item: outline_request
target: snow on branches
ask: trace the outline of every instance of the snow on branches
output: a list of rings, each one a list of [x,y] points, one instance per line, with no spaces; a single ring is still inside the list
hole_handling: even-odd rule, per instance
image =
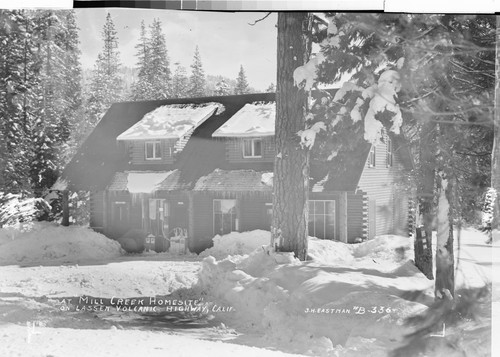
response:
[[[377,119],[377,115],[389,112],[391,119],[390,131],[399,135],[402,122],[401,110],[396,102],[397,93],[401,90],[401,79],[399,73],[394,70],[386,70],[381,74],[377,83],[366,89],[351,82],[345,82],[332,98],[328,96],[323,98],[314,105],[323,107],[325,109],[317,113],[309,113],[306,118],[306,129],[298,132],[302,148],[311,149],[315,143],[316,135],[322,131],[331,132],[342,122],[349,118],[354,125],[364,119],[364,129],[363,138],[373,144],[382,138],[383,123]]]
[[[293,73],[294,85],[304,89],[306,91],[310,91],[316,82],[317,76],[317,67],[325,61],[325,57],[321,52],[305,64],[296,68]]]
[[[302,130],[297,133],[300,137],[300,143],[302,147],[302,148],[306,148],[311,149],[314,145],[315,139],[317,134],[322,130],[326,131],[326,126],[324,122],[315,122],[310,128],[303,130]]]
[[[375,143],[381,136],[381,132],[383,127],[382,123],[375,118],[378,113],[382,113],[387,110],[394,113],[390,130],[396,134],[400,134],[400,128],[402,124],[402,115],[399,107],[396,103],[396,97],[401,88],[400,76],[398,72],[393,70],[388,70],[382,73],[377,84],[366,89],[363,93],[363,98],[371,98],[368,110],[365,116],[365,130],[364,137],[368,142]]]

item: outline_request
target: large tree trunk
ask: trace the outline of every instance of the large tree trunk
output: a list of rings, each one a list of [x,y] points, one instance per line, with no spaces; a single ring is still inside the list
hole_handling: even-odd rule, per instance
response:
[[[492,152],[491,169],[491,187],[497,191],[496,200],[494,206],[492,226],[492,230],[500,230],[500,31],[500,16],[496,16],[496,59],[495,63],[496,67],[495,98],[494,129],[494,140]]]
[[[438,206],[438,222],[437,233],[436,256],[436,268],[435,295],[436,299],[441,299],[445,298],[452,299],[454,295],[455,282],[454,271],[453,233],[453,212],[452,207],[454,200],[454,179],[443,180],[440,192]]]
[[[293,74],[294,70],[308,61],[310,53],[310,41],[309,36],[312,23],[311,15],[304,12],[282,12],[278,14],[277,83],[275,135],[277,155],[275,159],[274,170],[273,190],[274,194],[273,203],[272,238],[271,244],[277,251],[292,252],[301,260],[307,260],[308,219],[309,165],[308,150],[300,147],[297,132],[305,128],[305,113],[307,105],[307,96],[303,90],[294,85]]]
[[[427,121],[422,127],[420,143],[420,168],[419,172],[420,178],[419,200],[420,206],[420,213],[422,217],[422,222],[424,227],[421,238],[417,236],[414,243],[415,259],[415,263],[418,269],[421,270],[428,279],[433,279],[432,246],[432,237],[433,223],[435,210],[434,195],[436,167],[436,160],[434,150],[436,131],[436,124],[431,121]]]

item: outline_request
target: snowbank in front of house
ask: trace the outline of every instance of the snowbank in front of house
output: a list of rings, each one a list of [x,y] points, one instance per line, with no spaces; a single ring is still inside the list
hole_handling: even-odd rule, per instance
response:
[[[67,263],[73,263],[85,261],[105,260],[115,258],[121,255],[123,251],[118,243],[88,228],[79,226],[65,227],[46,222],[35,222],[29,231],[23,231],[10,228],[0,229],[0,265],[19,264]]]
[[[201,253],[200,256],[205,257],[212,256],[218,259],[222,259],[230,255],[241,255],[248,254],[257,249],[270,244],[271,234],[269,231],[259,230],[244,232],[234,232],[224,235],[216,235],[213,239],[213,247],[206,250]]]
[[[343,266],[318,265],[314,262],[300,262],[287,253],[276,254],[262,248],[244,256],[231,256],[219,261],[212,257],[203,260],[197,287],[220,304],[225,304],[233,307],[235,312],[227,316],[230,322],[239,324],[240,328],[260,331],[265,337],[266,342],[274,346],[287,346],[287,352],[325,355],[349,349],[349,342],[353,347],[352,339],[377,339],[386,351],[388,346],[393,346],[410,330],[402,324],[405,318],[427,309],[423,304],[405,300],[397,296],[402,292],[420,288],[425,289],[430,286],[427,280],[420,272],[411,277],[379,272],[373,269],[353,268],[347,263]],[[375,313],[367,312],[375,308]]]
[[[234,327],[261,333],[266,344],[289,352],[320,356],[339,355],[343,356],[358,355],[366,349],[366,354],[386,356],[387,352],[397,347],[405,335],[411,332],[411,327],[404,324],[405,318],[421,313],[428,308],[424,303],[432,303],[434,282],[427,279],[413,264],[413,242],[410,238],[386,235],[358,244],[349,244],[313,238],[309,238],[309,251],[310,261],[301,262],[294,258],[292,253],[274,253],[267,247],[257,249],[247,255],[231,255],[219,260],[212,255],[204,259],[196,288],[207,294],[208,298],[220,304],[233,307],[235,311],[222,317]],[[457,278],[457,288],[475,286],[472,282],[479,281],[483,287],[486,283],[478,265],[460,263],[458,275],[468,276],[468,280]],[[215,244],[212,252],[222,253]],[[252,239],[250,231],[246,239]]]

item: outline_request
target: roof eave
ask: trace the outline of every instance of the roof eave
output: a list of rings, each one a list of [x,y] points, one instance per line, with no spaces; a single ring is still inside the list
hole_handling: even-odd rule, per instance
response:
[[[253,133],[249,134],[243,133],[215,133],[211,135],[213,136],[211,137],[228,138],[239,138],[252,137],[250,138],[259,137],[271,137],[275,135],[275,133],[274,132],[270,133],[271,132],[263,133]]]

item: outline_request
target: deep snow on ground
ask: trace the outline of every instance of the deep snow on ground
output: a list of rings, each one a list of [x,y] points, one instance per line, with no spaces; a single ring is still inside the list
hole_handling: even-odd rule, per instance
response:
[[[88,228],[76,226],[62,227],[53,223],[43,222],[36,222],[27,227],[25,232],[12,228],[0,229],[0,265],[15,264],[34,264],[47,262],[53,263],[74,263],[98,260],[112,259],[120,256],[123,252],[119,244]]]
[[[414,267],[412,241],[407,237],[383,236],[364,243],[348,245],[338,242],[310,238],[308,262],[299,262],[288,254],[271,252],[265,245],[269,242],[269,232],[258,231],[217,237],[212,248],[203,254],[207,257],[148,254],[124,255],[112,249],[96,261],[97,249],[116,243],[91,231],[76,227],[66,228],[43,224],[29,233],[0,229],[0,257],[4,257],[3,248],[8,247],[15,260],[7,254],[13,264],[0,267],[0,356],[30,356],[117,355],[147,354],[152,356],[215,355],[284,355],[264,348],[316,356],[385,356],[402,342],[404,335],[413,329],[403,323],[405,318],[425,311],[433,300],[433,281],[429,281]],[[180,298],[203,298],[207,303],[234,308],[232,312],[214,312],[200,317],[171,314],[144,315],[132,312],[91,312],[61,311],[58,299],[88,296],[110,298],[165,296],[169,295]],[[476,231],[468,230],[462,233],[457,288],[485,286],[491,279],[491,251],[499,247],[485,245],[486,236]],[[485,330],[463,325],[460,329],[450,327],[449,334],[457,337],[456,344],[470,353],[473,344],[487,350],[490,342]],[[435,338],[436,344],[429,356],[443,355],[446,339]],[[76,254],[69,248],[72,241],[78,243],[82,254]],[[41,259],[45,252],[57,252],[56,259]],[[28,330],[26,322],[38,324],[34,330]],[[413,294],[420,289],[424,294]]]
[[[249,254],[260,247],[269,245],[271,235],[269,231],[255,230],[256,231],[244,232],[233,232],[229,234],[220,236],[221,235],[216,235],[213,239],[213,247],[207,249],[200,254],[201,257],[213,256],[217,259],[221,259],[231,255],[240,255]]]

